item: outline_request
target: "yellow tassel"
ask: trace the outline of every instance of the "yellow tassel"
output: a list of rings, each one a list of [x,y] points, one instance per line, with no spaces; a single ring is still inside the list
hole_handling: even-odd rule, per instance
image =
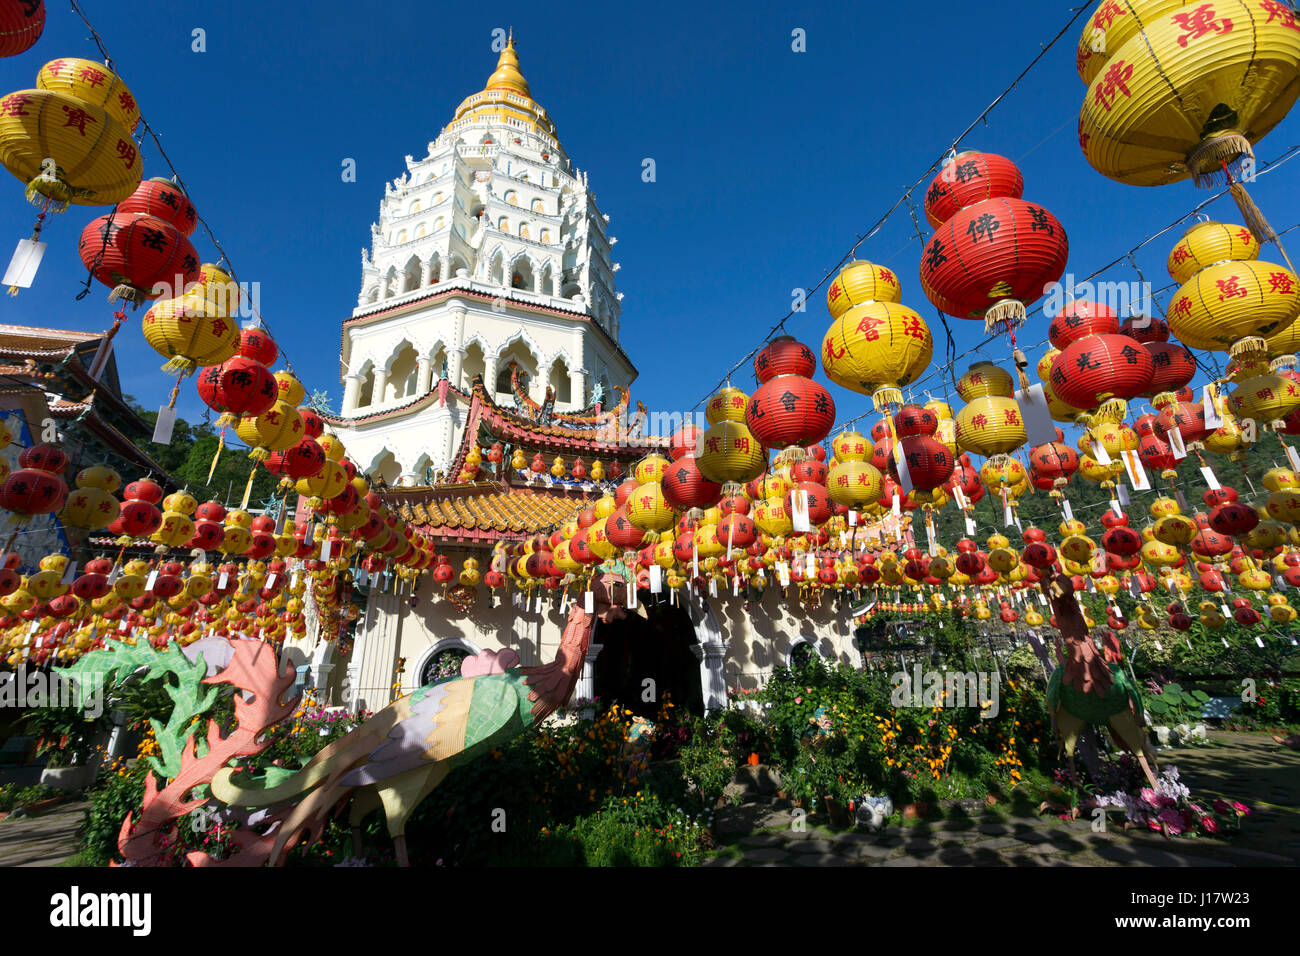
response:
[[[183,376],[192,374],[197,369],[197,364],[194,360],[179,355],[173,357],[161,367],[164,372],[171,373],[177,373]]]
[[[240,508],[242,510],[247,509],[254,480],[257,472],[255,464],[250,473],[242,498]]]
[[[218,461],[221,453],[224,447],[224,429],[219,436],[219,444],[211,463],[206,483],[210,484]]]
[[[72,189],[68,184],[56,179],[48,178],[42,174],[30,181],[25,189],[25,198],[35,206],[46,208],[53,213],[63,213],[67,208],[73,193]]]

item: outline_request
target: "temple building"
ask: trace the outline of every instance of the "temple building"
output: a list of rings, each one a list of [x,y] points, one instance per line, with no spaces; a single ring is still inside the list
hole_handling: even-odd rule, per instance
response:
[[[485,88],[464,100],[421,161],[407,157],[407,172],[388,186],[363,264],[359,303],[341,330],[342,405],[327,422],[391,508],[435,541],[458,574],[472,558],[486,574],[496,545],[552,532],[618,484],[647,453],[667,451],[667,439],[647,435],[644,407],[630,408],[628,388],[638,373],[619,344],[622,295],[616,291],[607,216],[558,141],[554,124],[523,78],[511,35]],[[787,664],[800,648],[833,660],[858,661],[847,613],[787,603],[774,587],[750,606],[742,593],[651,593],[643,584],[639,610],[597,629],[574,699],[615,701],[652,717],[665,694],[697,714],[724,706],[727,686],[755,687],[772,668]],[[297,648],[292,655],[330,702],[373,711],[456,667],[460,656],[509,647],[528,665],[553,659],[577,589],[460,588],[421,574],[415,589],[388,574],[360,574],[366,598],[347,666],[337,666],[331,641]]]

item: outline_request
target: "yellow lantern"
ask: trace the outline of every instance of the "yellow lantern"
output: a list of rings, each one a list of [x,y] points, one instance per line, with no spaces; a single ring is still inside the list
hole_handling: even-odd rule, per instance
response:
[[[241,418],[236,426],[236,432],[239,438],[253,449],[249,456],[257,460],[268,458],[270,452],[285,450],[300,442],[303,432],[303,419],[294,404],[280,401],[259,416]]]
[[[792,531],[793,526],[791,517],[785,506],[784,498],[771,497],[755,503],[753,510],[753,518],[756,526],[764,533],[770,535],[787,535]]]
[[[170,359],[163,367],[164,371],[191,374],[197,367],[217,365],[232,357],[237,352],[240,336],[239,324],[230,316],[237,311],[240,299],[238,286],[227,272],[212,264],[203,264],[199,282],[182,296],[154,303],[142,319],[142,328],[146,341],[160,354]]]
[[[702,439],[702,452],[697,459],[698,468],[705,478],[716,483],[735,482],[746,482],[761,474],[766,464],[766,451],[742,421],[722,420],[708,428]]]
[[[1252,345],[1251,351],[1267,353],[1267,342],[1255,339],[1280,332],[1290,326],[1300,311],[1300,280],[1285,267],[1262,261],[1230,260],[1199,270],[1181,286],[1171,302],[1167,315],[1171,332],[1188,347],[1217,351],[1230,351],[1235,359],[1243,356],[1244,339]]]
[[[518,471],[525,470],[528,466],[528,460],[522,448],[516,447],[512,454],[510,465],[512,469]],[[595,476],[593,467],[593,478]]]
[[[987,395],[973,399],[961,409],[956,420],[956,438],[958,446],[964,450],[986,457],[1009,452],[1023,445],[1027,438],[1026,432],[1018,404],[1013,398],[991,395]]]
[[[833,457],[839,462],[858,461],[867,461],[873,450],[873,443],[859,432],[855,431],[843,431],[832,440]]]
[[[661,455],[651,453],[636,464],[633,470],[633,476],[637,482],[643,484],[661,481],[671,463]]]
[[[821,350],[822,367],[830,379],[843,387],[872,397],[877,410],[902,401],[901,387],[918,379],[932,358],[933,340],[929,328],[917,312],[896,302],[876,301],[853,306],[836,318],[825,335]]]
[[[1251,147],[1284,117],[1300,93],[1300,31],[1290,10],[1262,0],[1202,3],[1195,10],[1129,0],[1129,9],[1144,11],[1140,30],[1133,30],[1131,23],[1108,25],[1101,49],[1092,48],[1080,74],[1091,75],[1079,122],[1079,140],[1087,161],[1103,175],[1131,185],[1153,186],[1214,174],[1226,162],[1253,155]],[[1098,16],[1113,7],[1123,13],[1116,3],[1100,8]]]
[[[731,386],[727,386],[715,393],[706,406],[705,414],[708,424],[712,426],[724,421],[743,422],[748,401],[748,395],[739,389]]]
[[[285,370],[280,370],[273,375],[278,389],[279,401],[287,403],[295,407],[302,403],[306,395],[305,388],[292,372]]]
[[[347,482],[347,473],[335,460],[327,460],[323,468],[316,475],[296,480],[295,487],[299,494],[316,500],[318,502],[312,507],[318,507],[320,501],[337,497],[344,492]]]
[[[60,513],[60,518],[65,524],[88,530],[97,530],[105,528],[117,518],[120,512],[120,504],[113,494],[101,487],[95,486],[82,486],[72,491]]]
[[[1239,384],[1230,397],[1233,410],[1237,416],[1268,422],[1279,422],[1300,406],[1300,385],[1291,379],[1271,373],[1265,373],[1247,379]]]
[[[663,496],[661,484],[657,479],[640,484],[627,499],[628,519],[635,528],[650,532],[661,532],[670,529],[675,521],[672,507]]]
[[[556,456],[553,461],[550,471],[553,476],[557,478],[562,478],[566,472],[566,467],[562,456]]]
[[[988,361],[980,361],[971,365],[965,374],[960,377],[956,385],[959,396],[966,402],[970,402],[977,398],[989,396],[1008,397],[1014,394],[1014,384],[1011,375],[1004,369]]]
[[[1259,243],[1247,227],[1211,221],[1197,223],[1190,227],[1171,251],[1167,263],[1168,272],[1174,280],[1180,284],[1187,282],[1197,271],[1215,264],[1230,260],[1257,260],[1260,252]]]
[[[901,288],[897,278],[891,270],[866,261],[854,261],[841,270],[829,286],[827,292],[827,306],[832,318],[837,319],[851,307],[873,301],[896,303],[901,302]]]
[[[881,472],[870,462],[863,460],[834,461],[828,472],[826,487],[831,500],[846,507],[859,510],[864,506],[879,499],[883,478]]]
[[[50,211],[62,212],[69,203],[89,206],[115,204],[129,197],[142,180],[142,159],[129,131],[112,113],[63,89],[29,89],[10,93],[0,101],[0,160],[12,174],[27,185],[26,197],[38,206],[49,202]],[[103,66],[96,67],[113,82],[120,84],[118,78]]]

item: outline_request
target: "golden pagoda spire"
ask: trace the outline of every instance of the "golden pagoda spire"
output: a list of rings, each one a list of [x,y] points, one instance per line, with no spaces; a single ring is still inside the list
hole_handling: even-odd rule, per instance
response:
[[[503,88],[518,93],[523,96],[531,98],[530,90],[527,82],[520,71],[518,58],[513,45],[513,30],[511,26],[507,44],[501,51],[496,69],[487,82],[485,90]]]

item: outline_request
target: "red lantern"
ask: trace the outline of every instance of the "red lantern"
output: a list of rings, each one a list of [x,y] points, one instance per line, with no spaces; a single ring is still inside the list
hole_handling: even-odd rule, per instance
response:
[[[264,461],[265,468],[273,474],[279,475],[292,481],[315,476],[324,468],[326,459],[325,452],[313,438],[305,438],[298,443],[285,451],[273,452]]]
[[[159,503],[163,497],[163,488],[157,483],[147,478],[128,483],[123,492],[123,498],[127,500],[137,500],[155,504]]]
[[[45,11],[43,0],[3,0],[0,4],[0,57],[9,57],[23,53],[34,45],[42,34],[45,23]]]
[[[676,509],[707,508],[717,503],[721,495],[721,485],[707,480],[699,470],[697,460],[689,454],[677,458],[667,469],[661,483],[663,496]]]
[[[927,436],[934,435],[937,430],[939,422],[937,414],[931,409],[921,405],[913,404],[905,404],[894,417],[895,434],[899,439],[916,436]]]
[[[1174,470],[1178,463],[1169,444],[1156,435],[1152,434],[1143,436],[1139,441],[1138,454],[1140,459],[1145,467],[1160,471]]]
[[[48,472],[61,476],[68,466],[69,459],[66,453],[56,446],[48,444],[37,444],[22,450],[18,456],[18,464],[20,468],[30,468]]]
[[[318,438],[324,433],[324,421],[315,410],[307,406],[300,406],[298,411],[302,419],[304,436],[313,439]]]
[[[196,210],[179,184],[170,179],[152,178],[141,183],[131,195],[117,206],[117,213],[144,213],[167,223],[186,237],[192,235],[198,223]]]
[[[279,348],[265,329],[255,327],[241,330],[237,354],[267,366],[274,364],[279,355]]]
[[[138,538],[148,537],[162,525],[162,512],[151,502],[139,499],[123,500],[118,520],[121,528],[121,533],[129,537]]]
[[[198,374],[196,385],[201,400],[220,415],[218,426],[223,427],[235,424],[241,416],[256,417],[271,408],[278,398],[277,384],[271,372],[263,365],[251,359],[236,355],[220,365],[204,367]]]
[[[1143,346],[1151,354],[1153,375],[1142,395],[1148,397],[1152,397],[1162,392],[1173,392],[1186,386],[1191,382],[1197,371],[1196,361],[1191,352],[1180,343],[1158,342],[1148,342]]]
[[[794,491],[802,491],[806,494],[809,522],[815,528],[831,518],[830,498],[825,487],[811,482],[800,482],[793,485],[785,497],[785,507],[788,514],[794,515],[793,500]]]
[[[173,298],[181,295],[201,277],[198,253],[188,239],[166,221],[141,213],[119,212],[92,220],[81,233],[78,249],[83,264],[99,281],[112,289],[108,300],[122,299],[136,304],[161,297]]]
[[[1117,314],[1106,305],[1086,300],[1075,300],[1064,305],[1049,324],[1049,339],[1057,349],[1064,350],[1071,344],[1089,335],[1106,335],[1120,333],[1120,324]]]
[[[717,540],[726,547],[729,543],[732,548],[746,548],[755,541],[757,537],[756,524],[747,515],[737,512],[732,512],[724,517],[718,524],[716,534]]]
[[[1169,341],[1170,332],[1168,325],[1164,320],[1158,317],[1133,316],[1124,320],[1119,332],[1145,344]]]
[[[1169,432],[1176,427],[1185,445],[1202,440],[1214,430],[1206,425],[1204,409],[1200,403],[1180,401],[1166,404],[1157,416],[1155,428],[1158,435],[1167,442]]]
[[[921,257],[921,284],[929,300],[942,311],[962,319],[984,319],[990,332],[1003,323],[1012,328],[1025,320],[1025,307],[1061,278],[1068,255],[1068,241],[1063,227],[1046,208],[1015,198],[1005,197],[986,200],[960,210],[936,229]]]
[[[755,374],[761,384],[779,375],[796,375],[806,378],[811,378],[816,367],[816,358],[809,347],[790,336],[781,336],[773,340],[757,353],[754,359]]]
[[[1052,362],[1049,379],[1053,391],[1060,400],[1077,408],[1091,409],[1112,398],[1128,399],[1145,393],[1154,373],[1151,353],[1141,344],[1125,336],[1112,334],[1086,336],[1071,343]]]
[[[834,423],[835,403],[827,389],[812,379],[800,375],[786,374],[772,377],[762,384],[751,396],[745,412],[745,422],[751,433],[766,447],[777,448],[815,444],[825,438]]]
[[[925,214],[931,226],[937,228],[947,221],[960,209],[989,199],[1005,197],[1020,198],[1023,193],[1023,177],[1019,169],[1012,161],[998,154],[967,150],[947,161],[928,187],[925,202]]]
[[[645,531],[634,526],[629,519],[626,506],[617,508],[608,518],[605,527],[607,539],[612,545],[625,551],[636,550],[644,544]]]
[[[953,474],[955,462],[949,449],[936,439],[927,434],[901,439],[902,452],[911,482],[915,489],[929,491],[942,485]],[[898,477],[897,463],[895,456],[890,456],[888,464],[891,476]]]
[[[1077,470],[1080,463],[1079,456],[1075,449],[1064,443],[1062,430],[1057,429],[1058,440],[1033,447],[1029,454],[1031,481],[1042,490],[1047,490],[1057,487],[1056,482],[1066,483]]]

